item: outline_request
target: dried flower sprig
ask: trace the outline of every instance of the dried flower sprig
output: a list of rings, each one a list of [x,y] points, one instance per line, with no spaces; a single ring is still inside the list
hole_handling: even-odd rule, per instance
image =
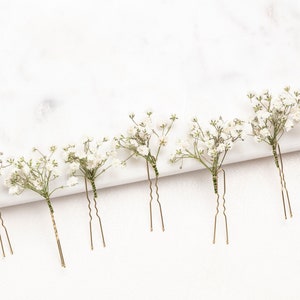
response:
[[[70,176],[68,181],[70,185],[74,185],[78,183],[78,177],[83,177],[85,184],[85,191],[88,202],[90,240],[91,251],[94,247],[93,241],[92,224],[93,217],[92,216],[92,207],[88,189],[88,183],[92,186],[93,202],[95,210],[95,213],[99,223],[103,246],[106,246],[102,224],[96,200],[98,196],[96,184],[96,179],[106,171],[113,166],[125,165],[127,160],[121,161],[115,157],[115,149],[112,148],[108,149],[103,148],[108,143],[108,138],[104,138],[100,141],[93,141],[93,138],[88,138],[84,139],[83,144],[78,147],[73,144],[64,148],[65,162],[69,164],[69,171]]]
[[[13,255],[13,251],[11,243],[8,232],[7,227],[5,226],[1,211],[0,212],[0,219],[1,225],[5,233],[5,234],[9,248],[11,255]],[[0,244],[3,258],[4,257],[6,256],[4,246],[3,240],[1,234],[0,235]],[[10,165],[4,165],[2,159],[0,159],[0,170]],[[4,153],[0,152],[0,156],[4,155],[2,154]]]
[[[283,169],[283,162],[279,142],[284,133],[291,130],[294,126],[294,125],[300,121],[300,93],[297,91],[291,92],[288,86],[280,96],[275,99],[268,90],[260,95],[256,95],[252,93],[248,94],[248,98],[250,99],[255,115],[250,122],[252,129],[252,134],[257,142],[264,142],[268,144],[272,147],[272,152],[276,166],[279,172],[281,187],[281,192],[285,219],[287,219],[286,205],[288,206],[290,218],[293,216],[290,201]]]
[[[150,230],[153,231],[152,207],[153,197],[152,181],[150,174],[150,166],[153,171],[155,176],[155,180],[154,182],[156,194],[156,198],[159,208],[161,221],[162,231],[166,230],[165,229],[161,203],[159,199],[158,181],[159,177],[159,173],[157,165],[159,155],[162,147],[166,146],[167,142],[167,137],[177,117],[175,114],[170,116],[169,121],[160,123],[156,129],[152,121],[152,112],[146,112],[146,118],[141,122],[137,122],[134,114],[130,114],[129,117],[133,122],[133,126],[128,130],[127,135],[122,135],[119,137],[115,138],[117,148],[122,148],[128,150],[135,157],[140,157],[146,161],[147,177],[149,183],[150,195],[150,200],[149,204],[150,210]]]
[[[13,159],[8,159],[12,169],[5,183],[9,188],[9,193],[19,195],[25,190],[30,190],[38,194],[45,199],[49,209],[59,253],[62,267],[65,267],[65,263],[62,249],[54,216],[54,210],[50,199],[54,192],[60,189],[64,188],[64,186],[52,187],[53,183],[59,176],[57,171],[58,167],[58,162],[52,157],[56,150],[56,146],[51,146],[49,150],[50,153],[46,156],[35,147],[32,151],[37,154],[37,158],[33,158],[26,160],[23,156],[17,160]]]
[[[226,243],[229,244],[227,217],[226,213],[225,200],[226,189],[225,172],[222,166],[228,151],[232,149],[234,143],[239,140],[243,140],[244,131],[243,130],[243,121],[239,119],[235,119],[229,122],[225,122],[220,116],[218,119],[214,119],[210,121],[210,127],[204,130],[200,125],[197,118],[192,118],[192,126],[188,135],[188,138],[184,141],[180,141],[180,145],[175,154],[172,155],[171,162],[173,163],[181,161],[181,167],[182,169],[183,160],[188,158],[190,159],[194,159],[201,163],[205,168],[209,170],[212,175],[214,191],[217,197],[216,201],[217,203],[214,224],[213,244],[216,240],[216,231],[217,219],[219,212],[219,197],[220,199],[218,180],[218,175],[221,171],[223,175],[223,193],[222,197],[223,201],[223,213],[225,221],[226,237]]]

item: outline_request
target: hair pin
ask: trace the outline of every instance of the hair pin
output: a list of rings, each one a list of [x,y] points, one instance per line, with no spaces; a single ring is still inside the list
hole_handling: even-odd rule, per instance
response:
[[[290,131],[294,126],[294,124],[300,121],[300,93],[296,91],[294,92],[290,92],[290,88],[286,87],[281,95],[277,98],[275,98],[267,91],[260,95],[256,95],[252,93],[248,94],[248,98],[250,99],[255,115],[250,122],[252,129],[252,134],[257,142],[264,142],[271,146],[273,156],[276,168],[278,169],[281,187],[281,194],[285,219],[287,219],[287,209],[288,207],[289,217],[293,216],[292,210],[284,173],[282,156],[279,141],[285,132],[286,131]]]
[[[183,164],[183,159],[195,159],[211,172],[213,182],[214,192],[216,196],[216,211],[214,219],[213,242],[214,244],[216,241],[217,224],[220,208],[219,174],[222,173],[223,185],[223,192],[221,197],[223,201],[223,213],[225,225],[226,243],[229,244],[228,224],[226,210],[226,177],[225,172],[222,166],[228,151],[232,149],[234,143],[239,140],[243,140],[243,126],[244,122],[239,119],[235,119],[229,122],[225,122],[221,117],[210,121],[210,127],[204,130],[200,125],[197,118],[192,118],[192,125],[187,139],[179,142],[179,147],[171,158],[171,162],[175,163],[176,162],[181,161],[181,169]]]
[[[11,172],[6,180],[6,184],[9,188],[9,193],[19,195],[25,190],[30,190],[40,195],[46,202],[48,206],[56,240],[60,258],[61,266],[66,267],[62,249],[54,214],[54,210],[51,201],[51,197],[55,191],[64,188],[64,186],[52,187],[52,183],[59,177],[57,170],[58,166],[57,160],[53,159],[53,155],[56,150],[56,146],[51,146],[49,150],[50,154],[47,156],[42,153],[37,148],[33,148],[33,152],[37,153],[39,157],[26,160],[23,156],[17,160],[11,159],[8,160],[11,166]]]
[[[103,247],[106,247],[104,232],[98,206],[97,202],[98,194],[96,184],[96,180],[106,171],[113,166],[124,166],[127,160],[121,161],[115,157],[116,155],[115,150],[112,148],[107,149],[107,147],[108,138],[104,138],[100,141],[94,143],[93,138],[87,137],[89,138],[84,139],[82,147],[78,150],[75,145],[69,145],[64,148],[65,162],[69,164],[69,171],[70,177],[68,181],[69,186],[76,185],[78,182],[78,177],[83,177],[84,181],[86,198],[88,202],[89,220],[90,244],[92,250],[94,249],[92,225],[93,219],[92,207],[94,207],[95,215],[98,221],[102,240]],[[91,186],[92,192],[92,202],[90,198],[88,184]]]
[[[153,181],[150,174],[150,167],[154,174],[155,199],[158,205],[161,222],[162,231],[165,231],[165,227],[162,206],[160,200],[159,189],[158,185],[159,175],[158,167],[157,165],[160,152],[162,147],[166,146],[167,142],[167,136],[172,128],[177,116],[171,114],[169,122],[162,122],[155,127],[152,120],[152,112],[147,112],[146,117],[142,122],[138,123],[135,119],[135,115],[130,113],[129,118],[133,121],[133,126],[128,130],[127,135],[122,135],[114,140],[116,140],[117,148],[122,148],[130,151],[132,157],[140,157],[144,159],[146,163],[147,177],[149,185],[149,194],[150,198],[149,202],[150,222],[150,231],[153,231],[153,199],[154,201],[153,192]]]

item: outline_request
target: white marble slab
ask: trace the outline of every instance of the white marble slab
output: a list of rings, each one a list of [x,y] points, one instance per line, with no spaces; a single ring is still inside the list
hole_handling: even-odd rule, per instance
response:
[[[138,115],[151,108],[160,119],[174,112],[180,116],[172,136],[174,141],[184,135],[188,122],[195,114],[204,122],[221,114],[227,119],[233,117],[248,118],[251,111],[246,95],[250,91],[260,91],[267,88],[276,94],[286,85],[299,89],[300,67],[300,2],[295,0],[200,1],[158,0],[150,1],[138,0],[92,1],[0,0],[0,101],[1,105],[0,132],[1,150],[8,156],[13,155],[28,154],[34,145],[44,149],[53,144],[61,146],[79,141],[84,134],[98,137],[116,135],[129,126],[128,113],[134,112]],[[124,169],[105,174],[98,187],[110,186],[145,179],[144,165],[134,162]],[[236,148],[226,162],[235,162],[270,155],[268,148],[248,140],[245,144]],[[32,193],[26,193],[18,197],[8,197],[6,188],[0,187],[0,207],[36,200]],[[283,150],[287,152],[300,150],[300,130],[296,129],[283,140]],[[161,175],[169,175],[178,172],[177,166],[168,165],[167,160],[175,145],[170,143],[160,162]],[[81,185],[57,195],[76,193],[83,190]],[[187,164],[183,171],[199,168],[198,165]]]

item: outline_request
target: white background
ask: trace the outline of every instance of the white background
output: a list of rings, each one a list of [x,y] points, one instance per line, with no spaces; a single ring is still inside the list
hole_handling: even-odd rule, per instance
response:
[[[260,91],[267,88],[276,93],[286,86],[299,87],[300,59],[300,9],[298,0],[228,1],[198,1],[160,0],[150,1],[74,1],[0,0],[0,96],[1,110],[0,127],[1,149],[6,155],[27,154],[33,146],[47,147],[54,143],[60,147],[71,142],[77,142],[83,134],[98,136],[113,135],[128,125],[127,113],[134,111],[139,114],[150,108],[161,119],[174,112],[180,116],[175,132],[181,138],[190,117],[196,114],[204,121],[222,114],[225,118],[238,117],[247,118],[250,112],[246,97],[248,91]],[[88,218],[87,203],[83,194],[65,196],[52,201],[65,257],[67,269],[61,269],[47,204],[41,202],[1,208],[16,253],[0,262],[0,296],[4,299],[180,299],[299,299],[300,248],[299,153],[284,154],[285,169],[294,215],[292,220],[284,221],[278,174],[271,157],[227,165],[227,204],[229,223],[230,244],[226,246],[223,224],[219,223],[217,245],[212,245],[213,221],[216,205],[210,176],[205,170],[161,178],[160,191],[167,231],[162,233],[159,226],[158,211],[155,211],[155,231],[149,233],[148,186],[145,181],[101,189],[99,200],[107,244],[107,248],[103,250],[99,238],[92,253],[89,248]],[[266,155],[268,148],[249,142],[242,152],[239,146],[233,150],[231,162]],[[118,179],[119,183],[143,179],[146,174],[142,164],[139,169],[129,168],[104,180]],[[19,198],[8,198],[5,189],[1,186],[1,207],[32,199],[32,193]],[[284,151],[299,150],[299,136],[294,132],[282,141]],[[175,173],[177,169],[162,164],[163,173]],[[170,147],[163,158],[168,158]],[[99,234],[95,225],[95,234]]]

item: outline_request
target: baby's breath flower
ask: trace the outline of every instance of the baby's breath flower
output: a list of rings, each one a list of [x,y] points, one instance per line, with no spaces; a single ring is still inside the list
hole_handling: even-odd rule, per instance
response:
[[[260,131],[260,137],[262,137],[262,139],[267,138],[271,134],[268,128],[262,128]]]
[[[79,170],[80,166],[80,163],[75,161],[73,161],[73,162],[69,164],[70,171],[73,172]]]
[[[161,146],[166,146],[167,142],[167,138],[165,136],[161,136],[159,139],[159,142]]]
[[[287,132],[291,130],[294,126],[294,121],[291,119],[287,119],[286,123],[285,124],[285,129]]]
[[[118,148],[128,149],[133,157],[141,157],[145,159],[151,166],[155,173],[158,177],[157,162],[158,156],[160,152],[162,146],[165,146],[167,142],[167,136],[173,126],[174,121],[178,118],[175,114],[170,116],[171,122],[162,121],[156,130],[152,120],[152,111],[147,111],[145,119],[141,122],[137,122],[133,113],[129,115],[130,119],[133,121],[133,125],[127,130],[127,135],[122,135],[115,139]],[[158,141],[155,146],[154,138]]]
[[[83,141],[81,146],[77,147],[74,145],[70,145],[64,148],[64,155],[65,161],[69,166],[70,172],[70,176],[77,176],[82,175],[89,181],[93,182],[112,165],[111,158],[116,156],[116,152],[114,148],[107,145],[109,138],[105,136],[99,143],[99,140],[94,143],[94,138],[90,137],[86,137]],[[96,189],[94,192],[96,196]]]
[[[179,140],[178,143],[178,148],[181,152],[183,149],[183,151],[189,148],[190,147],[190,143],[186,140]]]
[[[261,94],[250,97],[248,96],[253,106],[254,103],[254,116],[250,121],[252,128],[252,134],[256,136],[256,140],[265,142],[271,145],[276,145],[285,131],[289,131],[294,127],[294,123],[300,121],[300,100],[297,92],[291,93],[289,88],[285,88],[284,92],[277,98],[274,98],[268,91]]]
[[[225,151],[226,149],[226,147],[224,143],[221,143],[217,146],[216,151],[219,153],[221,153]]]
[[[22,191],[23,190],[19,188],[21,187],[15,186],[10,186],[9,190],[9,194],[14,195],[19,195]]]
[[[78,184],[78,177],[72,176],[70,177],[69,178],[67,182],[67,186],[74,186]]]
[[[137,147],[136,151],[142,156],[147,156],[149,153],[150,149],[145,145],[141,145]]]
[[[33,149],[33,152],[37,153],[39,157],[37,158],[32,158],[27,160],[23,157],[21,157],[17,160],[10,161],[10,170],[11,172],[9,176],[6,180],[7,184],[12,187],[19,187],[19,191],[27,189],[31,190],[37,193],[45,199],[49,199],[55,190],[59,189],[64,187],[63,186],[55,187],[51,190],[52,183],[57,177],[56,171],[58,167],[57,160],[53,159],[53,155],[56,150],[56,146],[51,146],[49,150],[50,154],[47,156],[42,153],[36,148]]]

